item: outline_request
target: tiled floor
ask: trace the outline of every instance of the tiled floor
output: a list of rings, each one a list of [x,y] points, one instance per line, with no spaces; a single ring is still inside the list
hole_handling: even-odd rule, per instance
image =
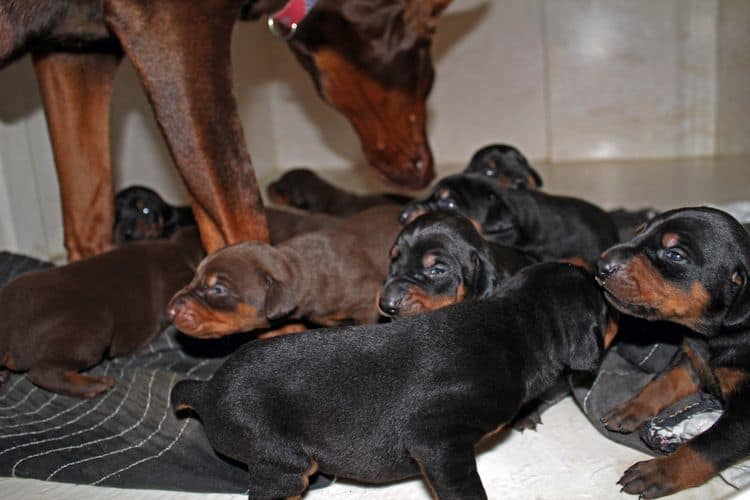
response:
[[[511,433],[491,448],[481,453],[478,460],[480,473],[490,498],[537,499],[627,499],[635,497],[620,494],[616,482],[622,472],[631,464],[647,457],[640,453],[606,440],[593,429],[569,397],[548,411],[538,432]],[[652,206],[659,209],[708,203],[721,204],[750,198],[750,158],[738,158],[667,160],[632,162],[610,162],[575,164],[537,165],[549,192],[586,198],[607,208]],[[227,495],[196,496],[170,492],[149,492],[80,487],[24,480],[0,479],[0,491],[5,499],[24,499],[42,496],[63,499],[101,498],[178,499],[194,498],[237,499],[244,497]],[[421,482],[416,480],[383,487],[367,487],[344,482],[307,494],[307,499],[428,499],[429,494]],[[326,171],[322,174],[333,182],[359,190],[378,191],[388,189],[375,181],[370,172],[353,171]],[[722,499],[735,491],[718,477],[703,486],[669,497],[684,500]],[[442,175],[458,170],[460,166],[439,169]]]

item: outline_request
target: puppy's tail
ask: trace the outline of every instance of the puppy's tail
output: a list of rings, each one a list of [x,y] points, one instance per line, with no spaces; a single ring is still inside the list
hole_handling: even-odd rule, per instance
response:
[[[182,380],[175,385],[171,391],[170,400],[172,406],[178,411],[188,409],[199,410],[203,392],[203,385],[206,383],[196,380]]]

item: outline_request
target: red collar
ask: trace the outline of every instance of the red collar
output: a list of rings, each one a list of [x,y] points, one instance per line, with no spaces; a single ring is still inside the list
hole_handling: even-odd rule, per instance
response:
[[[318,0],[289,0],[281,9],[274,13],[269,18],[269,26],[274,34],[279,35],[284,33],[279,33],[274,29],[274,25],[282,25],[288,32],[285,36],[292,37],[298,25],[313,8]]]

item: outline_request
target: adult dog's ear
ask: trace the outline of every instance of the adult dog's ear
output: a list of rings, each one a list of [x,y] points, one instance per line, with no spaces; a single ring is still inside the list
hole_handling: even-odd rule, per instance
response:
[[[420,38],[429,39],[433,35],[436,28],[438,18],[453,0],[408,0],[404,14],[404,18],[407,24]]]
[[[268,285],[264,306],[266,319],[270,321],[280,320],[290,314],[297,307],[297,302],[296,297],[291,286],[270,276],[267,277]]]
[[[470,284],[473,298],[486,298],[492,295],[496,288],[498,280],[495,268],[486,251],[482,251],[472,250],[471,254],[472,272]]]
[[[724,317],[722,326],[728,330],[733,330],[750,329],[750,287],[748,284],[748,275],[745,267],[739,267],[732,273],[730,286],[732,286],[736,289],[734,297]]]

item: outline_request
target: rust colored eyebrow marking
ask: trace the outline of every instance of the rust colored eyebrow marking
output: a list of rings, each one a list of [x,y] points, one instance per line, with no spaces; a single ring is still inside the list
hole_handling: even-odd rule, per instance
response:
[[[663,247],[668,248],[674,247],[679,243],[680,239],[678,234],[670,232],[668,232],[663,235],[661,240]]]
[[[429,268],[435,265],[437,258],[434,254],[428,253],[426,253],[422,258],[422,264],[424,268]]]

